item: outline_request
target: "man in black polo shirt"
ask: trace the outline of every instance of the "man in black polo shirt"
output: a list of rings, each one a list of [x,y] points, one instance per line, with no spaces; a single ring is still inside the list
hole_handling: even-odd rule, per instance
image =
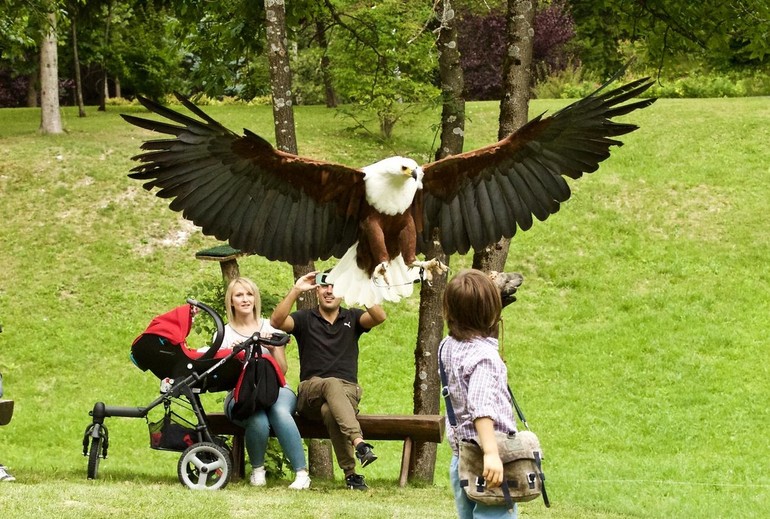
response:
[[[362,392],[357,380],[359,346],[357,341],[361,335],[385,321],[387,315],[378,304],[366,310],[340,307],[341,299],[334,296],[332,285],[325,284],[325,275],[313,272],[299,278],[287,295],[277,306],[271,316],[271,325],[295,336],[297,341],[300,364],[300,378],[297,407],[298,412],[309,419],[322,420],[327,428],[339,466],[344,471],[347,487],[352,489],[367,490],[363,476],[355,474],[356,457],[364,467],[376,460],[371,445],[365,442],[356,416]],[[291,308],[302,293],[313,288],[317,291],[319,307],[308,310],[299,310],[290,314]]]

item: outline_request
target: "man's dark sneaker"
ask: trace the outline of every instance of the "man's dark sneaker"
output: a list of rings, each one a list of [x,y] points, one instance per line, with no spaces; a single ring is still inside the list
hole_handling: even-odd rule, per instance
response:
[[[364,476],[353,473],[345,478],[346,484],[348,489],[360,490],[364,491],[369,489],[364,480]]]
[[[377,457],[373,452],[373,446],[364,442],[360,442],[356,447],[356,455],[357,459],[361,462],[362,467],[365,467],[375,461]]]

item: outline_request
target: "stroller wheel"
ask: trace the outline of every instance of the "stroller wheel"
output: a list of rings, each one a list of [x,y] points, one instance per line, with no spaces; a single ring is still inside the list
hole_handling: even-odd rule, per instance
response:
[[[225,487],[229,481],[232,468],[230,456],[222,447],[210,442],[200,442],[192,445],[183,452],[178,464],[178,476],[181,483],[190,489],[209,490],[216,490]]]
[[[87,476],[89,480],[97,479],[99,464],[101,457],[102,446],[104,439],[101,435],[97,438],[92,438],[90,447],[88,463],[88,469]]]

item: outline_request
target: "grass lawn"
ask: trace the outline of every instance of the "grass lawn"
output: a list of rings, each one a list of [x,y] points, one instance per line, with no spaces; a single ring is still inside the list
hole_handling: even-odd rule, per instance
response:
[[[770,420],[770,355],[767,348],[770,283],[767,202],[770,192],[770,98],[736,99],[663,100],[625,119],[640,126],[596,173],[571,183],[573,195],[559,213],[514,237],[507,268],[526,277],[517,302],[505,310],[504,352],[513,388],[545,450],[551,510],[537,501],[520,506],[521,518],[760,518],[770,510],[770,449],[765,432]],[[335,482],[315,481],[310,492],[299,494],[284,489],[290,480],[271,480],[268,489],[256,490],[241,482],[214,493],[189,492],[176,481],[177,454],[150,450],[143,420],[110,419],[111,455],[101,463],[98,481],[87,481],[81,441],[94,401],[127,406],[146,405],[156,396],[158,381],[128,362],[129,345],[154,316],[182,303],[195,284],[220,277],[217,263],[195,260],[194,252],[216,244],[126,175],[141,142],[153,135],[123,122],[117,114],[141,109],[111,107],[103,114],[90,107],[86,119],[65,107],[63,136],[38,136],[38,109],[0,109],[0,363],[7,397],[17,401],[13,422],[0,429],[0,459],[18,481],[0,485],[0,516],[9,518],[198,517],[251,517],[264,513],[288,518],[453,517],[454,511],[446,470],[451,452],[440,444],[434,485],[397,488],[401,446],[395,442],[377,442],[378,461],[364,471],[373,490],[357,494],[340,489],[340,473]],[[388,145],[350,128],[350,122],[321,107],[296,108],[300,154],[361,166],[397,152],[426,162],[432,154],[437,113],[425,112],[399,124]],[[387,307],[388,321],[362,341],[360,375],[365,413],[409,413],[412,409],[413,358],[419,300],[415,297]],[[272,139],[273,128],[270,107],[206,107],[206,111],[236,132],[246,127]],[[283,295],[291,283],[291,267],[249,256],[240,260],[241,272],[256,280],[264,294]],[[466,150],[492,142],[498,129],[496,103],[469,104]],[[564,106],[561,100],[534,100],[532,114]],[[290,383],[297,383],[296,350],[290,346]],[[206,395],[208,408],[218,410],[224,395]],[[469,264],[470,257],[452,257],[454,271]],[[191,343],[203,345],[205,337],[191,337]]]

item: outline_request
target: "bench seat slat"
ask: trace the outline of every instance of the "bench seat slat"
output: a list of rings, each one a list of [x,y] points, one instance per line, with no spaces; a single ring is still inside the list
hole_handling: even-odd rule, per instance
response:
[[[365,439],[378,440],[403,440],[410,437],[413,441],[440,443],[444,438],[445,421],[443,415],[359,415],[358,419]],[[321,439],[328,438],[328,433],[323,423],[306,419],[300,416],[294,416],[296,421],[301,437]],[[230,422],[223,413],[208,413],[208,422],[212,432],[216,434],[242,434],[242,428]]]
[[[358,420],[361,426],[363,435],[366,440],[400,440],[404,442],[401,471],[399,481],[400,486],[405,487],[413,442],[432,442],[439,443],[443,441],[445,426],[445,418],[441,415],[358,415]],[[244,476],[244,465],[243,428],[234,424],[222,413],[207,413],[207,420],[210,432],[215,435],[221,434],[234,436],[234,453],[233,468],[236,475]],[[328,439],[329,435],[322,422],[308,420],[295,414],[294,418],[301,436],[306,439]]]

